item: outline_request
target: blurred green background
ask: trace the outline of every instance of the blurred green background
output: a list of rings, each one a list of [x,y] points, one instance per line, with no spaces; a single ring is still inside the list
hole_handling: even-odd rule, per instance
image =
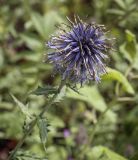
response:
[[[44,96],[37,96],[29,94],[39,86],[52,85],[57,85],[60,80],[59,76],[53,77],[52,65],[43,63],[44,54],[48,53],[45,44],[51,35],[55,33],[57,29],[55,26],[63,22],[67,23],[66,16],[70,17],[73,21],[74,14],[78,14],[85,22],[94,22],[105,25],[110,32],[110,36],[116,38],[115,47],[116,51],[112,51],[108,63],[109,69],[109,74],[104,76],[100,84],[93,84],[85,86],[79,90],[84,96],[79,95],[71,90],[68,89],[65,97],[54,105],[50,109],[46,116],[50,125],[46,144],[47,150],[45,153],[39,137],[37,126],[31,135],[27,139],[22,148],[23,152],[29,151],[43,157],[47,157],[50,160],[77,160],[77,155],[81,145],[88,143],[88,138],[91,133],[93,125],[97,120],[99,116],[107,107],[111,107],[110,111],[104,116],[102,121],[97,130],[96,135],[92,142],[91,146],[86,154],[85,160],[124,160],[133,156],[138,150],[138,61],[138,0],[0,0],[0,160],[6,160],[9,151],[13,149],[22,136],[23,132],[23,127],[25,116],[21,112],[19,107],[15,103],[9,93],[15,95],[23,104],[28,104],[30,113],[37,115],[46,104],[48,99]]]

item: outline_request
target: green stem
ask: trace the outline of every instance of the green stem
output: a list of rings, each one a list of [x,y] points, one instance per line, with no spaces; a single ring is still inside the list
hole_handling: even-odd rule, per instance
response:
[[[94,124],[92,132],[88,139],[88,140],[87,144],[83,146],[79,155],[79,159],[82,160],[85,154],[89,148],[90,144],[91,146],[92,141],[94,138],[97,128],[101,122],[101,121],[107,112],[109,111],[110,107],[107,107],[101,114],[96,123]]]
[[[38,117],[42,117],[43,115],[49,108],[53,103],[54,101],[57,97],[61,90],[65,84],[65,81],[61,81],[61,83],[56,94],[54,94],[52,98],[51,98],[46,106],[45,108],[44,106],[44,108],[36,118],[31,122],[30,127],[24,134],[21,140],[19,141],[14,150],[13,150],[8,158],[8,160],[12,160],[14,157],[16,153],[23,144],[26,138],[32,131],[37,122],[38,118]]]

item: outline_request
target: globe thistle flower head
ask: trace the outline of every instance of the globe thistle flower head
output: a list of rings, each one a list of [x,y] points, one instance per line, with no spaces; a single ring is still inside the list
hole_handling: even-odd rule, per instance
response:
[[[48,58],[49,62],[54,64],[55,71],[61,74],[63,80],[68,80],[75,83],[81,83],[81,85],[86,82],[93,81],[99,82],[100,80],[101,75],[105,74],[106,72],[105,63],[105,59],[109,57],[107,56],[109,52],[109,51],[112,47],[113,46],[109,43],[111,39],[107,39],[104,25],[98,25],[93,23],[87,24],[89,23],[84,23],[80,18],[75,16],[75,22],[73,22],[68,18],[69,23],[67,26],[65,23],[65,29],[61,28],[60,27],[60,31],[57,36],[52,36],[50,41],[47,44],[50,49],[53,49],[53,52],[48,53]]]

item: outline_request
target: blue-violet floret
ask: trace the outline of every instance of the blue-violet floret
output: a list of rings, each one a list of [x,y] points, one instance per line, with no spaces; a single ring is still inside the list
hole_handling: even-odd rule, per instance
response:
[[[108,58],[108,54],[110,50],[111,48],[112,50],[112,44],[108,38],[107,38],[105,29],[104,25],[98,25],[94,23],[92,23],[88,24],[83,22],[80,18],[75,16],[75,22],[72,22],[68,17],[69,24],[65,24],[65,29],[60,28],[60,33],[56,36],[52,36],[50,41],[47,44],[49,48],[53,50],[52,52],[48,53],[48,58],[49,62],[53,63],[55,71],[61,74],[63,80],[67,79],[72,82],[76,83],[80,83],[82,84],[89,81],[93,80],[99,83],[101,75],[105,74],[106,72],[105,59]]]

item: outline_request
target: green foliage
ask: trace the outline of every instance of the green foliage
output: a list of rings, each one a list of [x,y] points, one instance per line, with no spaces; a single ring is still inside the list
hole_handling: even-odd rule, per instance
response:
[[[109,31],[109,37],[116,37],[115,48],[117,51],[110,55],[110,59],[107,70],[108,74],[102,76],[101,84],[90,84],[83,87],[77,86],[77,90],[74,86],[67,85],[58,96],[49,111],[43,116],[49,119],[50,125],[45,118],[39,118],[38,124],[26,140],[21,152],[17,154],[17,159],[23,160],[36,159],[42,160],[42,157],[48,157],[49,160],[58,160],[71,158],[76,160],[81,146],[88,141],[88,137],[91,133],[94,125],[97,121],[100,115],[110,106],[110,109],[103,118],[96,131],[95,137],[92,142],[87,155],[87,160],[123,160],[128,159],[137,160],[138,140],[137,141],[138,129],[137,130],[138,122],[138,93],[137,95],[138,87],[138,23],[138,0],[77,0],[45,0],[41,1],[35,0],[18,0],[7,1],[1,0],[0,3],[0,139],[0,160],[4,154],[7,160],[8,151],[14,147],[8,148],[9,144],[5,142],[2,147],[3,141],[19,141],[23,134],[22,126],[27,127],[32,119],[41,112],[42,108],[46,106],[50,97],[57,92],[57,88],[60,80],[58,76],[54,75],[51,64],[43,63],[44,54],[47,56],[48,51],[45,45],[52,34],[56,34],[58,30],[56,26],[66,22],[66,16],[73,18],[74,14],[78,14],[84,21],[88,15],[87,21],[95,21],[106,26]],[[46,145],[46,153],[41,144]],[[38,154],[33,155],[29,152]],[[26,153],[27,150],[31,151]]]
[[[127,27],[125,28],[130,27],[135,27],[135,26],[138,22],[136,18],[137,18],[138,11],[137,6],[137,1],[135,0],[115,0],[114,2],[116,3],[116,7],[114,8],[108,9],[107,13],[112,14],[115,16],[116,16],[116,17],[118,21],[117,23],[118,23],[120,27]],[[130,23],[132,24],[129,24]]]
[[[134,63],[134,62],[136,58],[137,50],[137,46],[136,39],[135,35],[128,30],[126,30],[126,42],[124,42],[124,44],[120,46],[120,52],[122,52],[125,57],[129,62],[130,60],[130,63]]]
[[[32,13],[31,16],[32,23],[36,30],[45,41],[46,37],[48,37],[48,35],[52,34],[52,33],[54,30],[55,25],[58,24],[62,23],[63,21],[61,17],[60,17],[56,11],[50,11],[43,16],[43,18],[40,14],[36,13]]]
[[[82,100],[89,103],[90,105],[94,107],[98,110],[102,111],[106,109],[107,106],[103,98],[99,92],[97,87],[95,86],[90,86],[92,87],[86,86],[82,87],[80,90],[79,88],[79,93],[81,94],[79,94],[75,92],[70,89],[69,88],[66,96],[66,97],[75,99]]]
[[[127,160],[127,159],[112,151],[105,147],[101,146],[97,146],[95,147],[89,151],[88,156],[89,157],[92,159],[99,160]]]
[[[15,160],[49,160],[46,158],[42,158],[36,155],[37,154],[31,154],[33,153],[19,151],[14,159]]]
[[[38,121],[37,119],[37,123],[39,130],[39,132],[42,144],[43,144],[45,150],[45,145],[47,141],[47,136],[49,135],[47,135],[49,130],[48,129],[49,124],[48,123],[46,119],[44,118],[39,117]]]
[[[57,89],[55,87],[49,86],[42,87],[38,86],[38,87],[35,91],[31,92],[36,95],[44,95],[48,96],[48,95],[57,93]]]
[[[19,105],[17,106],[21,108],[20,109],[24,115],[28,116],[29,118],[30,116],[30,115],[28,111],[28,105],[29,104],[25,105],[21,102],[13,95],[11,93],[11,96],[16,104]]]
[[[65,98],[66,94],[66,86],[64,86],[61,91],[58,95],[54,102],[59,102],[63,100]]]
[[[118,71],[110,68],[108,68],[107,72],[109,73],[105,75],[103,75],[103,80],[111,80],[111,81],[115,80],[122,84],[124,90],[129,93],[132,94],[136,93],[135,92],[131,85],[128,81],[125,76]]]

